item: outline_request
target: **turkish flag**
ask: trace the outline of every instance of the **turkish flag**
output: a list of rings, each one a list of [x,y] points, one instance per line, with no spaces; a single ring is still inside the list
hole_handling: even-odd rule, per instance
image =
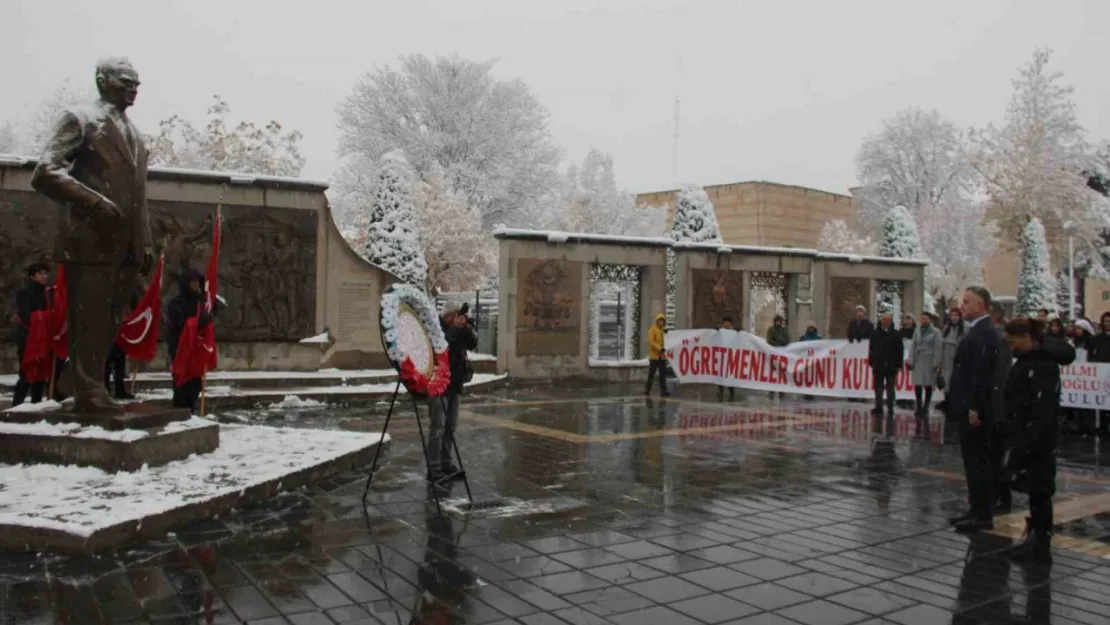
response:
[[[51,311],[47,309],[32,312],[21,365],[21,375],[25,381],[32,383],[43,382],[49,379],[52,373],[50,344],[51,328]]]
[[[53,294],[49,316],[51,348],[55,357],[59,360],[67,360],[70,348],[68,333],[68,297],[64,263],[57,266],[55,284],[51,289]]]
[[[219,204],[216,210],[213,229],[212,249],[206,272],[205,295],[204,302],[205,312],[212,315],[216,307],[218,280],[218,263],[221,239],[221,230],[222,214]],[[205,371],[215,369],[218,364],[217,348],[214,330],[214,323],[209,322],[204,328],[198,328],[198,334],[203,352],[207,357],[207,362],[204,367]]]
[[[156,271],[143,296],[137,305],[123,321],[115,338],[115,343],[130,359],[146,362],[152,360],[156,354],[161,314],[161,288],[164,264],[164,254],[159,260]]]
[[[203,301],[198,305],[197,315],[187,318],[179,338],[175,358],[171,367],[176,387],[192,379],[200,378],[218,365],[217,348],[214,331],[214,324],[211,320],[204,327],[200,327],[199,317],[202,313],[210,315],[215,311],[217,294],[218,262],[220,242],[221,210],[217,207],[213,228],[213,237],[212,250],[205,276],[205,289]]]

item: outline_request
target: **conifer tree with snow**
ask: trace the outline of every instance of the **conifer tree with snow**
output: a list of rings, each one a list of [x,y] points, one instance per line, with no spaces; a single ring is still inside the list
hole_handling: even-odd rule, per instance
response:
[[[915,221],[908,209],[900,205],[896,205],[889,210],[883,219],[882,230],[882,238],[879,251],[881,257],[891,258],[919,259],[923,257],[921,246]],[[924,311],[932,313],[934,308],[927,285],[923,285],[924,287],[922,300]]]
[[[1020,250],[1016,310],[1017,314],[1034,317],[1039,309],[1046,309],[1052,312],[1057,312],[1056,291],[1058,285],[1050,270],[1049,255],[1043,223],[1037,218],[1031,218],[1024,227],[1019,240]]]
[[[671,238],[677,242],[702,243],[722,241],[718,222],[715,213],[715,208],[703,188],[696,186],[685,186],[677,195],[674,219],[672,223]],[[668,324],[672,324],[676,307],[675,295],[676,269],[676,259],[673,251],[668,251],[666,313]]]
[[[374,189],[364,256],[368,260],[395,274],[407,283],[423,288],[427,280],[428,266],[421,246],[411,198],[415,176],[403,153],[398,150],[384,154],[379,162],[376,185]]]
[[[882,225],[882,240],[880,246],[880,256],[890,258],[922,258],[922,253],[916,224],[912,216],[904,206],[898,205],[890,209],[885,216]]]

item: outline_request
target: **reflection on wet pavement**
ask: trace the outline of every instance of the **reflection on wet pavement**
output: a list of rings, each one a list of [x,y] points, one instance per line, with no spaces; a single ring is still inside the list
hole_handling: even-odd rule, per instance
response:
[[[1067,443],[1062,449],[1055,558],[1051,569],[1021,564],[1007,558],[1025,509],[999,519],[997,531],[969,538],[951,532],[945,519],[965,503],[960,457],[937,417],[922,431],[909,412],[875,423],[863,403],[744,398],[728,405],[699,399],[695,390],[681,400],[648,400],[629,388],[541,388],[503,390],[497,395],[465,398],[459,436],[476,501],[501,501],[503,505],[463,515],[436,516],[426,484],[415,424],[407,414],[390,424],[395,441],[364,510],[360,500],[366,475],[348,474],[224,518],[195,523],[160,541],[101,558],[0,555],[0,623],[341,623],[652,624],[719,623],[754,625],[997,623],[1110,624],[1110,503],[1101,450],[1090,440]],[[374,430],[382,426],[384,405],[230,412],[221,418],[282,426]],[[465,494],[458,484],[443,500],[456,501]]]

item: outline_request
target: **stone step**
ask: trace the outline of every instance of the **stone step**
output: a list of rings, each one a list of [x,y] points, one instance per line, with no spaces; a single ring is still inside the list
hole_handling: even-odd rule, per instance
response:
[[[353,370],[330,369],[317,371],[227,371],[219,370],[208,373],[208,384],[215,386],[224,386],[236,389],[250,390],[259,389],[284,389],[294,387],[333,387],[396,382],[397,376],[393,369]],[[169,372],[157,371],[144,371],[139,373],[135,388],[138,393],[150,392],[171,388],[171,376]],[[16,375],[0,375],[0,393],[11,393],[17,381]],[[473,363],[476,373],[495,373],[496,361],[478,361]]]
[[[285,387],[244,389],[217,382],[209,383],[204,412],[211,413],[216,410],[247,409],[263,406],[272,406],[281,402],[287,397],[294,396],[301,400],[328,403],[363,402],[388,399],[395,390],[396,376],[388,380],[345,385],[314,385],[291,384]],[[170,406],[172,402],[172,391],[167,380],[159,386],[148,390],[140,389],[139,400],[144,404],[162,407]],[[476,374],[475,380],[466,386],[468,393],[483,392],[498,388],[504,384],[508,377],[488,374]],[[10,391],[0,390],[0,407],[8,405],[11,400]]]

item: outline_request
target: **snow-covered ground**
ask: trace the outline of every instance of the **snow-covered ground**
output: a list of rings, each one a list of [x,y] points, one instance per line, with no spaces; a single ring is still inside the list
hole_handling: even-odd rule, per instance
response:
[[[45,528],[87,537],[101,529],[236,492],[321,464],[372,445],[381,440],[379,435],[342,431],[274,428],[259,426],[222,425],[220,447],[214,452],[198,455],[162,466],[131,472],[108,473],[96,468],[52,465],[0,465],[0,484],[4,485],[4,495],[0,500],[0,524]]]

